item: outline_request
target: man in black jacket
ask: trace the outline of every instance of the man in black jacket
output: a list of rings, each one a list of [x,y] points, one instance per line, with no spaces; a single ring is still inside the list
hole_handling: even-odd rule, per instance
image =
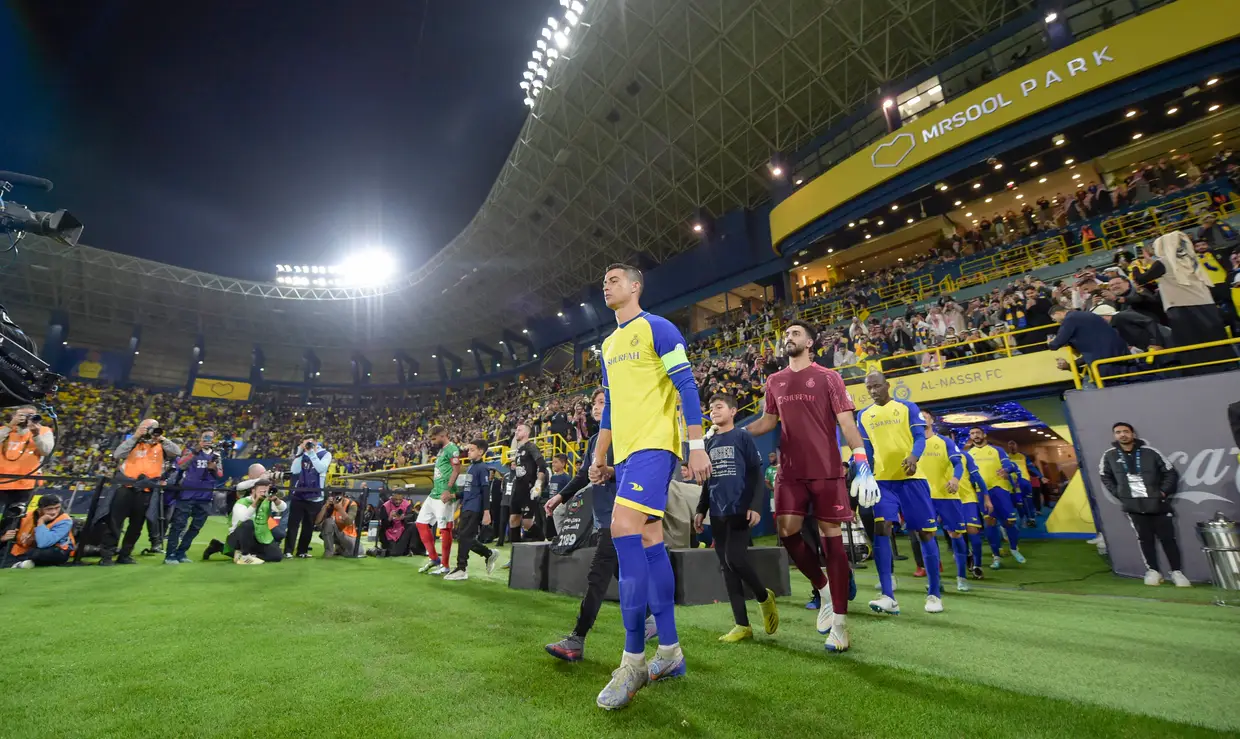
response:
[[[608,449],[607,483],[593,485],[592,503],[594,524],[599,537],[587,577],[587,591],[581,602],[576,624],[572,632],[559,641],[546,645],[545,650],[553,656],[568,662],[577,662],[583,659],[585,638],[595,621],[612,578],[618,577],[618,558],[611,537],[610,527],[615,498],[614,469],[611,465],[612,451]],[[546,516],[551,516],[557,507],[570,500],[581,490],[591,484],[588,478],[589,464],[581,463],[573,479],[561,491],[549,498],[545,505]],[[594,390],[591,412],[596,421],[601,422],[606,398],[605,391],[601,388]],[[589,439],[584,460],[592,460],[597,438],[597,433]],[[652,616],[647,616],[646,635],[647,641],[657,635]]]
[[[1137,437],[1134,428],[1126,422],[1118,422],[1113,425],[1114,444],[1103,455],[1100,461],[1100,477],[1108,492],[1118,500],[1136,532],[1147,569],[1144,579],[1145,584],[1155,586],[1164,581],[1158,570],[1157,544],[1161,543],[1170,571],[1170,576],[1176,587],[1191,587],[1190,583],[1181,571],[1180,551],[1176,540],[1174,516],[1170,500],[1177,490],[1178,474],[1160,452]]]

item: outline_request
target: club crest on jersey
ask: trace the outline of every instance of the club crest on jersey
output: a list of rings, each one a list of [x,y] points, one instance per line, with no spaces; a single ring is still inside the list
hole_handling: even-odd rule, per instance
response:
[[[634,335],[630,342],[630,347],[637,347],[640,342],[639,336]]]
[[[815,382],[813,378],[808,378],[805,383],[807,388],[811,388],[815,387]]]

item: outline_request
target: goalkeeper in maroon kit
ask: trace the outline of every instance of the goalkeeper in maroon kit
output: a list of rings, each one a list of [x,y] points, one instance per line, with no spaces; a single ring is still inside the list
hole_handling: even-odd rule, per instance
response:
[[[845,479],[845,469],[836,440],[837,426],[854,455],[856,475],[853,486],[864,505],[873,505],[879,494],[854,419],[855,406],[839,374],[812,362],[815,332],[810,324],[793,320],[785,330],[785,352],[789,361],[788,367],[770,376],[766,382],[764,415],[746,428],[756,437],[780,427],[779,447],[781,464],[773,490],[778,534],[792,561],[818,591],[830,588],[830,597],[820,606],[817,623],[819,632],[827,635],[826,650],[839,653],[850,648],[846,628],[847,603],[855,589],[841,536],[841,524],[852,521],[853,514]],[[829,577],[823,575],[816,555],[799,533],[810,504],[821,536]]]

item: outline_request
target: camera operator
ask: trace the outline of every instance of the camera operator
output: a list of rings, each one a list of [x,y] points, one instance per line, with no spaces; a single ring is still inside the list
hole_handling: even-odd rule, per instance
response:
[[[231,508],[229,534],[226,542],[214,539],[208,545],[203,555],[204,562],[213,554],[221,552],[232,555],[235,563],[248,565],[259,564],[263,561],[280,561],[283,557],[279,548],[284,534],[279,520],[288,505],[281,497],[277,486],[284,476],[281,471],[267,471],[263,465],[255,463],[248,468],[246,478],[236,485],[237,497]]]
[[[35,407],[27,405],[16,408],[8,423],[0,428],[0,475],[32,475],[40,466],[43,460],[54,448],[53,430],[40,424],[41,419]],[[0,477],[0,511],[7,513],[9,506],[25,504],[35,486],[35,479],[8,478]]]
[[[320,505],[324,501],[323,486],[332,458],[332,454],[321,447],[313,437],[306,437],[294,451],[290,468],[292,487],[286,537],[284,541],[284,555],[292,558],[296,545],[296,557],[308,559],[311,540],[317,523],[316,518]]]
[[[342,494],[333,494],[327,497],[313,524],[320,529],[320,534],[324,544],[324,558],[330,558],[338,555],[348,557],[365,555],[356,548],[357,531],[356,522],[359,504]]]
[[[0,543],[12,542],[12,547],[5,557],[2,566],[17,569],[28,569],[37,566],[55,566],[67,563],[76,546],[72,533],[73,520],[63,511],[60,498],[52,493],[40,497],[36,506],[22,517],[18,528],[6,531],[0,537]]]
[[[148,418],[142,421],[133,434],[113,451],[114,458],[121,461],[117,475],[119,484],[111,500],[102,537],[100,567],[116,564],[137,564],[130,556],[145,523],[153,491],[164,471],[165,461],[175,459],[182,451],[178,445],[163,437],[163,432],[156,420]],[[118,558],[114,561],[123,526],[125,530]]]
[[[215,447],[215,432],[211,428],[203,431],[195,448],[187,447],[177,462],[177,467],[185,473],[181,476],[180,490],[176,496],[164,564],[186,564],[191,562],[186,553],[209,516],[217,482],[224,475],[222,460]]]

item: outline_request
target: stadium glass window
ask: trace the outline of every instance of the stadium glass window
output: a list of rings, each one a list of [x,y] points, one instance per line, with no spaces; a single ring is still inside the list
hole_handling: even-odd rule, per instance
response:
[[[924,113],[941,106],[944,102],[943,88],[937,75],[927,79],[915,87],[900,94],[896,97],[897,106],[902,122],[911,122]]]

